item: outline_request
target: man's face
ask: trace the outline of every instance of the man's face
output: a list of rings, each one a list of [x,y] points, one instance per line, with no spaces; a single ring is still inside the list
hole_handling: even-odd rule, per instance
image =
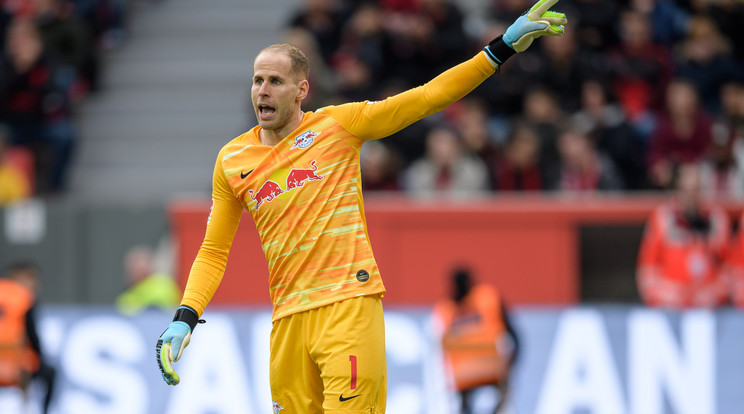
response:
[[[251,97],[255,113],[260,126],[267,130],[279,130],[288,125],[299,109],[299,104],[307,92],[307,81],[291,71],[291,62],[289,56],[279,51],[268,51],[258,55],[254,62],[254,75],[252,81]]]

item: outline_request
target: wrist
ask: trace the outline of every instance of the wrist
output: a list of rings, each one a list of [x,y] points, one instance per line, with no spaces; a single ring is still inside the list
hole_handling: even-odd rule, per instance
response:
[[[504,42],[502,34],[490,42],[484,49],[487,57],[492,61],[498,65],[502,65],[508,58],[517,53],[514,49]]]
[[[173,322],[183,322],[187,324],[189,328],[192,333],[198,323],[205,323],[204,319],[199,319],[199,317],[195,310],[189,306],[181,305],[177,310],[173,318]]]

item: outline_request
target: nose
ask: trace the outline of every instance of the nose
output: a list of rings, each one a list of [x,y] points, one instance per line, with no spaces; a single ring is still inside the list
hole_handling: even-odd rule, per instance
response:
[[[266,82],[262,82],[258,87],[258,94],[261,96],[268,96],[269,94],[268,83]]]

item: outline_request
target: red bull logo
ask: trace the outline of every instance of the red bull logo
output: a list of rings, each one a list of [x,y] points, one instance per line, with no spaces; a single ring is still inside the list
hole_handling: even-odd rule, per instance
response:
[[[282,188],[276,181],[268,180],[263,183],[258,191],[248,190],[249,195],[256,203],[253,209],[258,210],[264,202],[271,202],[278,196],[297,188],[304,186],[305,182],[312,181],[323,180],[324,177],[317,174],[317,165],[315,160],[311,160],[310,164],[312,168],[304,169],[294,168],[289,171],[286,180],[286,190]]]
[[[271,202],[277,196],[285,192],[275,181],[268,180],[261,186],[259,190],[254,193],[252,190],[248,190],[249,195],[252,200],[256,201],[255,209],[257,210],[264,202]]]
[[[316,174],[315,171],[317,171],[316,161],[314,160],[310,163],[313,169],[292,169],[289,174],[287,178],[287,191],[303,186],[305,181],[311,180],[309,181],[321,180],[324,178]]]

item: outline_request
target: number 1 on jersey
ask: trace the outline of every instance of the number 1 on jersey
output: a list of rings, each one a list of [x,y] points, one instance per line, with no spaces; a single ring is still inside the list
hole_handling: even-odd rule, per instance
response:
[[[349,359],[351,367],[351,374],[350,389],[353,390],[356,388],[357,376],[357,356],[353,355],[349,355]]]

